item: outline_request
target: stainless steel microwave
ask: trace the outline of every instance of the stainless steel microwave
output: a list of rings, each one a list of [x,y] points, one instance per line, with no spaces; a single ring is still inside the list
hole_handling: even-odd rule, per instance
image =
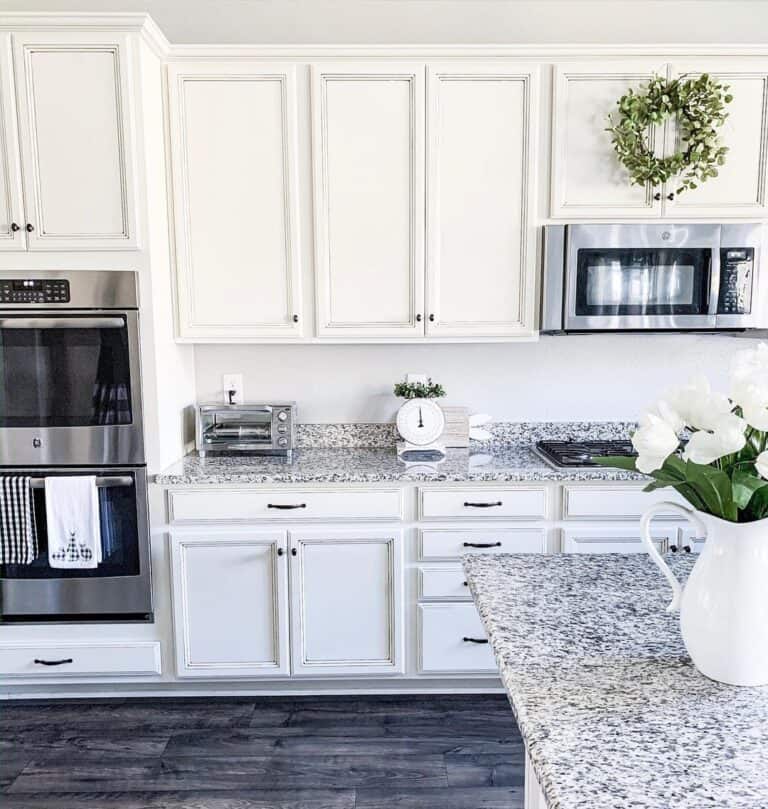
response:
[[[768,327],[766,315],[768,278],[761,268],[765,227],[759,223],[725,224],[585,224],[544,226],[542,333],[613,331],[701,331],[742,330]]]

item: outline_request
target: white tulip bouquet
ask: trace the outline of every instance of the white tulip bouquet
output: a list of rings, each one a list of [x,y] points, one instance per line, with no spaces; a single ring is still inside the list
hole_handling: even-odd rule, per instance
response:
[[[673,487],[696,509],[731,522],[751,522],[768,517],[768,343],[761,343],[756,348],[736,353],[731,369],[730,396],[712,391],[706,377],[698,378],[682,388],[668,392],[654,407],[644,414],[631,438],[638,457],[594,457],[594,461],[603,465],[643,472],[654,479],[644,490],[649,491],[666,487]],[[689,434],[687,440],[680,438],[684,431]]]

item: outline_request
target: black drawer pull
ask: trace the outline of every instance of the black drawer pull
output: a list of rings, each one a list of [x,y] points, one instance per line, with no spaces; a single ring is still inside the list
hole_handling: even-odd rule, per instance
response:
[[[481,639],[469,637],[466,636],[461,639],[465,642],[473,643],[478,644],[488,644],[489,641],[486,639]]]
[[[73,658],[65,658],[67,659],[55,660],[52,661],[40,659],[34,659],[34,663],[37,664],[47,666],[56,666],[65,664],[69,664],[73,663]]]
[[[464,542],[462,547],[475,548],[488,548],[499,547],[503,546],[501,541],[493,543],[478,543]]]
[[[307,508],[306,503],[296,504],[274,504],[270,503],[266,505],[268,509],[289,510]]]
[[[464,501],[464,507],[479,508],[484,508],[499,507],[503,505],[503,501],[489,502],[472,502]]]

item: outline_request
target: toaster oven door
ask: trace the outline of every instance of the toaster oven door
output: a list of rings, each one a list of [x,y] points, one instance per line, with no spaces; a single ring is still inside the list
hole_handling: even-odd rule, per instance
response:
[[[273,409],[268,406],[246,410],[216,411],[201,425],[201,451],[230,451],[257,452],[271,449],[273,445]]]

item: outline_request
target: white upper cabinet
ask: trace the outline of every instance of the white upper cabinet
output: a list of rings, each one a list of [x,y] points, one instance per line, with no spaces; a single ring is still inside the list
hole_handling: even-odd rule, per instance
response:
[[[592,63],[559,65],[555,69],[554,82],[552,178],[551,216],[565,219],[658,217],[661,213],[661,195],[657,189],[630,185],[628,173],[617,159],[607,130],[609,113],[617,111],[617,100],[630,89],[648,81],[654,73],[666,75],[666,65],[626,62],[611,64],[596,61]],[[648,131],[649,141],[663,150],[663,132]]]
[[[209,530],[203,533],[173,533],[170,538],[174,628],[177,674],[181,677],[271,677],[289,674],[287,560],[285,532],[279,531],[230,530],[226,532]]]
[[[14,99],[11,34],[1,34],[0,39],[0,250],[23,250],[26,245],[26,232],[24,228],[23,199],[19,158],[19,149]]]
[[[536,275],[535,224],[533,216],[536,126],[537,72],[529,67],[506,64],[479,66],[453,64],[449,66],[431,65],[428,72],[427,159],[427,336],[498,337],[534,334]]]
[[[319,336],[350,337],[409,337],[423,335],[424,137],[424,64],[394,64],[383,66],[348,63],[341,65],[312,66],[312,96],[317,316]]]
[[[319,676],[332,675],[395,674],[404,672],[403,644],[402,536],[400,531],[340,530],[291,531],[291,562],[290,566],[292,659],[294,673]]]
[[[768,94],[768,66],[762,71],[746,71],[743,66],[721,65],[709,72],[703,64],[673,64],[673,75],[695,78],[705,71],[729,86],[733,99],[726,107],[728,118],[720,130],[722,143],[729,148],[725,158],[725,165],[718,168],[718,177],[709,179],[693,190],[669,196],[675,189],[666,189],[665,205],[668,212],[679,217],[703,216],[716,218],[766,216],[766,153],[768,130],[766,122]],[[668,154],[677,151],[679,146],[675,127],[669,127]]]
[[[24,186],[26,242],[29,250],[124,250],[137,248],[132,132],[130,117],[130,44],[128,36],[112,33],[85,33],[27,32],[13,35],[17,100]]]
[[[764,216],[766,211],[766,163],[768,72],[763,64],[750,70],[747,63],[725,63],[718,61],[711,66],[701,63],[636,64],[631,62],[608,65],[601,63],[559,65],[555,71],[551,216],[564,219],[665,217],[683,219]],[[720,131],[722,141],[729,149],[724,166],[719,168],[719,176],[699,185],[697,189],[678,194],[674,180],[660,187],[630,185],[628,175],[616,157],[607,128],[607,115],[617,109],[616,102],[630,88],[637,88],[655,74],[677,78],[695,77],[706,71],[730,86],[734,101],[726,107],[728,119]],[[676,123],[673,119],[647,133],[657,155],[671,155],[680,148]]]
[[[302,326],[296,183],[296,95],[295,68],[285,64],[208,62],[172,64],[168,67],[179,336],[186,339],[242,340],[301,336]]]

